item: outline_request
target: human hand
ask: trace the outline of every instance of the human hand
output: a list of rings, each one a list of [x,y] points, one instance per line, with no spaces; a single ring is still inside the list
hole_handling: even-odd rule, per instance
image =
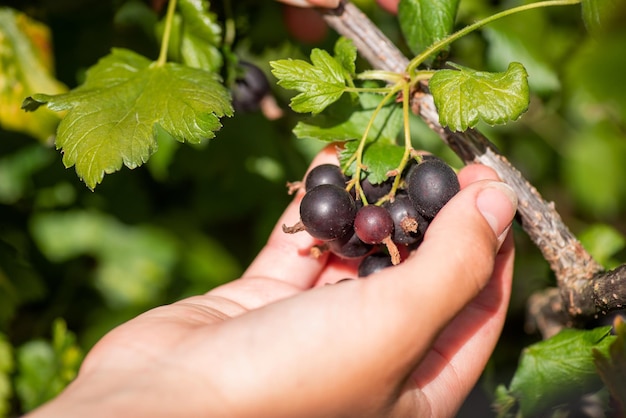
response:
[[[401,263],[364,278],[330,285],[345,277],[355,277],[356,266],[327,255],[314,259],[308,253],[314,241],[307,233],[283,234],[280,225],[296,223],[301,193],[285,211],[268,242],[242,278],[195,297],[149,311],[109,332],[89,353],[76,380],[59,397],[33,413],[32,417],[169,417],[310,417],[453,416],[479,377],[495,345],[504,322],[511,284],[514,249],[509,227],[517,205],[511,190],[498,181],[493,170],[474,164],[458,173],[462,189],[437,215],[418,250]],[[334,153],[325,149],[313,164],[334,161]]]

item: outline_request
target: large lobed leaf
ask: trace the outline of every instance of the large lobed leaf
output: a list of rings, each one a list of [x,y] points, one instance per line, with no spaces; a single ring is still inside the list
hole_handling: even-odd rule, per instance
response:
[[[84,84],[66,94],[54,95],[37,94],[24,100],[23,109],[33,110],[44,104],[53,110],[68,110],[67,114],[60,124],[57,133],[56,146],[63,151],[63,162],[67,168],[75,165],[77,174],[91,190],[102,181],[104,174],[118,171],[123,164],[132,169],[144,163],[157,148],[156,135],[157,125],[178,141],[196,143],[214,137],[214,132],[221,127],[219,117],[233,115],[229,95],[214,73],[173,63],[158,65],[140,55],[126,49],[114,49],[111,54],[105,57],[89,70]]]
[[[505,72],[484,72],[453,64],[456,70],[441,70],[436,72],[430,80],[429,85],[442,125],[456,131],[463,131],[475,126],[482,120],[490,125],[501,124],[516,119],[527,110],[529,102],[529,90],[526,71],[522,64],[513,61]]]

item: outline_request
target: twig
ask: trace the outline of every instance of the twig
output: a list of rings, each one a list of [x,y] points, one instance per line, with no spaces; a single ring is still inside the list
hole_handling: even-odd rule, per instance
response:
[[[556,306],[569,314],[569,325],[582,322],[600,312],[620,306],[626,306],[626,268],[612,272],[605,272],[602,266],[594,260],[563,222],[553,203],[545,201],[539,193],[505,157],[501,155],[485,136],[473,129],[463,132],[453,132],[441,126],[436,108],[426,85],[422,85],[422,90],[413,97],[412,108],[465,163],[480,163],[493,168],[503,181],[507,182],[517,193],[519,201],[518,212],[522,227],[547,260],[556,277],[561,301],[555,304],[553,294],[550,300],[550,306]],[[337,9],[322,12],[327,23],[341,35],[351,39],[362,56],[376,69],[404,73],[409,61],[366,15],[350,2],[346,0]],[[554,324],[551,322],[550,333],[554,332]],[[554,317],[563,318],[556,312]],[[611,281],[607,283],[606,277],[610,277]]]

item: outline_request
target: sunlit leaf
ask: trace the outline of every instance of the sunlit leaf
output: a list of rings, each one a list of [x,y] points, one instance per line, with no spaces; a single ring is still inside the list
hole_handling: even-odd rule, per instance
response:
[[[294,111],[302,113],[319,113],[342,96],[346,88],[346,83],[350,76],[346,68],[351,67],[347,60],[353,56],[356,57],[346,45],[338,44],[339,59],[337,59],[324,50],[316,48],[310,54],[310,63],[303,60],[285,59],[270,62],[273,74],[277,77],[279,85],[287,89],[301,92],[291,99],[291,107]]]
[[[463,131],[477,125],[481,120],[491,125],[500,124],[516,119],[527,110],[529,102],[529,90],[526,71],[522,64],[513,62],[509,66],[507,71],[494,73],[479,71],[453,64],[456,70],[440,70],[435,73],[429,83],[442,125],[456,131]]]
[[[77,174],[91,190],[102,181],[104,174],[117,171],[124,165],[132,169],[146,162],[157,146],[155,129],[157,124],[178,141],[196,143],[215,136],[214,131],[221,128],[220,117],[232,114],[229,95],[214,73],[173,63],[158,65],[142,56],[128,50],[114,49],[112,53],[102,59],[88,71],[85,83],[68,93],[54,96],[42,94],[36,94],[26,100],[23,107],[28,110],[34,110],[45,103],[51,110],[68,110],[67,114],[59,125],[56,144],[63,152],[63,161],[67,168],[75,165]]]

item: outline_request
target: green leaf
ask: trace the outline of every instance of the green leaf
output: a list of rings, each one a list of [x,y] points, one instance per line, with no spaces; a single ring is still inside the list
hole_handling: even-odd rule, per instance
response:
[[[189,66],[215,72],[219,71],[223,63],[220,47],[222,41],[221,36],[221,28],[217,22],[217,16],[213,13],[208,12],[210,2],[203,0],[179,0],[177,5],[182,21],[180,25],[181,32],[179,49],[181,59],[183,63]]]
[[[615,337],[610,335],[610,327],[601,327],[591,330],[565,329],[555,336],[525,348],[521,356],[519,365],[512,379],[508,392],[518,400],[522,416],[538,416],[542,411],[567,401],[579,399],[583,395],[598,390],[602,384],[594,366],[594,352],[606,353]]]
[[[340,61],[333,57],[327,52],[317,48],[313,49],[310,55],[311,64],[302,60],[284,59],[270,62],[272,73],[278,78],[278,85],[290,90],[295,90],[301,92],[291,99],[290,105],[293,110],[300,113],[319,113],[342,96],[346,87],[346,83],[350,78],[345,68],[347,54],[344,46],[340,46]]]
[[[17,375],[15,379],[16,391],[22,406],[25,410],[29,411],[58,395],[75,377],[83,357],[82,351],[76,344],[76,339],[74,334],[67,330],[65,322],[61,320],[56,320],[53,325],[52,336],[52,341],[40,340],[31,340],[17,349]]]
[[[294,134],[299,138],[313,138],[328,142],[349,141],[361,138],[367,125],[372,117],[375,109],[380,102],[382,96],[370,93],[360,93],[359,98],[359,103],[356,107],[347,97],[332,105],[327,112],[313,117],[308,120],[299,122],[294,129]],[[392,102],[382,107],[378,114],[368,134],[368,140],[374,141],[380,139],[394,143],[402,127],[403,122],[401,108],[397,103]]]
[[[456,131],[463,131],[477,125],[481,120],[491,125],[500,124],[516,119],[527,110],[529,103],[529,90],[526,71],[522,64],[513,62],[505,72],[492,73],[479,71],[453,64],[457,70],[440,70],[435,73],[429,83],[429,88],[432,92],[435,104],[439,112],[440,121],[442,125]]]
[[[615,341],[610,345],[607,352],[603,352],[599,350],[593,350],[594,361],[598,371],[603,381],[610,392],[614,400],[620,404],[622,412],[626,409],[626,324],[621,316],[617,315],[614,325],[616,337]]]
[[[158,66],[139,54],[123,49],[114,49],[111,54],[105,57],[89,70],[84,84],[65,94],[51,96],[39,93],[24,101],[23,108],[33,110],[46,103],[51,110],[68,110],[58,129],[56,144],[63,152],[63,161],[66,167],[75,166],[78,175],[91,190],[102,181],[104,174],[118,171],[123,164],[132,169],[146,162],[156,148],[155,130],[157,124],[180,142],[199,143],[203,140],[214,137],[214,132],[221,127],[219,117],[232,115],[229,94],[213,73],[173,63]]]
[[[400,27],[408,45],[412,52],[417,55],[437,41],[441,40],[452,32],[459,4],[459,0],[400,0],[398,7],[398,14]]]
[[[614,18],[614,13],[617,8],[618,2],[617,0],[582,0],[582,14],[583,20],[588,31],[592,34],[597,34],[603,32],[605,28],[604,26],[610,18]]]
[[[362,162],[365,167],[366,178],[373,184],[378,184],[388,179],[388,172],[398,167],[403,156],[405,148],[389,141],[378,141],[366,144],[363,154]],[[345,166],[347,162],[357,150],[358,146],[358,141],[353,141],[346,144],[340,153],[339,158],[341,166]],[[354,162],[344,171],[348,176],[354,175],[356,166]]]
[[[343,67],[350,75],[354,75],[356,71],[356,67],[355,63],[357,56],[357,50],[352,40],[344,37],[340,37],[335,44],[334,49],[334,54],[335,58]]]
[[[31,19],[24,14],[5,7],[0,7],[0,125],[3,129],[21,132],[36,138],[41,142],[49,141],[53,136],[60,119],[59,115],[49,110],[45,110],[36,114],[29,114],[19,110],[24,97],[39,91],[45,91],[53,94],[67,92],[67,87],[55,79],[50,32],[48,27]]]

